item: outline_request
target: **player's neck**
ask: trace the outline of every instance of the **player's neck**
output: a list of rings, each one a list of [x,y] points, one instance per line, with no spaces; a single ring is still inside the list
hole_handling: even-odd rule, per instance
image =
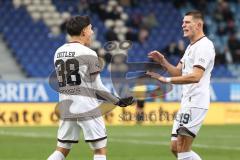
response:
[[[77,42],[85,46],[87,45],[84,39],[83,39],[79,37],[71,37],[69,41],[70,43]]]
[[[190,41],[191,45],[195,43],[201,39],[201,38],[205,37],[205,34],[203,32],[199,32],[201,33],[197,34],[191,38],[190,37]]]

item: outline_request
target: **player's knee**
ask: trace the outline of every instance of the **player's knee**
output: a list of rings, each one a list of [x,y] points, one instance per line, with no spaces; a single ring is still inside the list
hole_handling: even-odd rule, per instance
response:
[[[66,143],[58,142],[57,145],[57,147],[62,148],[64,150],[70,150],[72,147],[72,143]]]
[[[55,149],[59,151],[66,157],[68,155],[72,146],[72,144],[70,143],[66,143],[58,142],[57,145],[57,149]]]
[[[106,153],[106,151],[107,139],[104,139],[99,141],[93,142],[89,142],[90,149],[91,148],[94,152],[94,154],[105,155]]]

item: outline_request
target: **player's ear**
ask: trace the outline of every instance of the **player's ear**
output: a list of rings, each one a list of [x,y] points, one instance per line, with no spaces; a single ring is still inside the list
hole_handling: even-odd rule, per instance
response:
[[[86,28],[87,27],[83,28],[81,32],[81,36],[85,36],[86,34]]]
[[[82,30],[80,35],[83,36],[85,36],[85,33],[84,29]]]
[[[203,23],[200,21],[198,21],[197,25],[200,29],[201,28],[203,27]]]
[[[201,23],[199,21],[198,23],[198,27],[201,27]]]

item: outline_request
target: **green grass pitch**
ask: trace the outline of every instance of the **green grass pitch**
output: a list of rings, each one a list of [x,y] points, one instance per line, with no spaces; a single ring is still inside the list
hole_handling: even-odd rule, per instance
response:
[[[108,160],[173,160],[175,159],[169,151],[169,136],[171,132],[171,126],[112,126],[107,128],[108,132]],[[56,136],[57,128],[55,127],[1,127],[0,130],[0,160],[46,160],[49,154],[51,154],[55,147],[56,143]],[[203,126],[200,131],[199,135],[196,139],[193,146],[193,150],[200,154],[203,160],[240,160],[240,125],[225,125],[223,126]],[[73,145],[73,148],[67,160],[92,160],[92,153],[87,144],[81,139],[80,143]]]

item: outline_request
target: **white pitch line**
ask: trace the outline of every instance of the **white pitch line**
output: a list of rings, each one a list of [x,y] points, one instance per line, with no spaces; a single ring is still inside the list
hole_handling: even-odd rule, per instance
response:
[[[160,142],[156,141],[152,141],[140,140],[128,139],[130,140],[116,139],[110,138],[107,140],[111,142],[126,143],[139,144],[154,145],[163,145],[165,146],[170,144],[170,142],[164,141]]]
[[[163,141],[161,142],[157,141],[153,141],[139,140],[129,139],[131,140],[115,139],[110,138],[109,140],[110,142],[127,143],[137,144],[142,145],[140,144],[149,145],[155,145],[164,146],[168,146],[170,145],[170,141]],[[209,149],[213,149],[230,150],[235,150],[240,151],[240,147],[236,147],[224,146],[217,146],[211,145],[197,144],[193,144],[193,147],[200,148]]]
[[[13,136],[20,137],[35,138],[53,138],[57,137],[51,134],[47,134],[45,133],[43,134],[44,133],[30,132],[18,132],[4,131],[0,131],[0,135]]]
[[[43,133],[31,132],[18,132],[0,131],[0,135],[4,135],[18,137],[36,138],[56,138],[56,135]],[[121,139],[110,138],[107,140],[111,142],[124,143],[136,144],[143,145],[151,145],[164,146],[168,146],[170,145],[170,141],[153,141],[141,140],[131,139],[127,140]],[[240,151],[240,147],[222,146],[209,145],[201,144],[193,144],[193,147],[200,148],[209,149],[213,149],[230,150],[235,150]]]
[[[161,137],[170,137],[170,132],[168,136],[168,134],[164,134],[158,133],[160,134],[152,133],[124,133],[122,134],[113,134],[113,136],[120,137],[150,137],[154,136]],[[235,135],[237,136],[233,135],[227,135],[223,136],[219,135],[215,135],[214,138],[225,139],[223,138],[228,139],[239,138],[239,136]],[[201,135],[198,135],[202,138],[212,138],[212,136],[207,136],[199,134]]]

